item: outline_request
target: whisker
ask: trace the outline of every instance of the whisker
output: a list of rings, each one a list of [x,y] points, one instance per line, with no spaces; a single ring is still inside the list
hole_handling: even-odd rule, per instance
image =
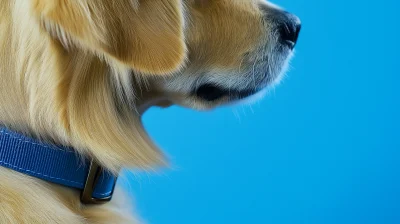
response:
[[[255,74],[255,66],[258,61],[258,59],[259,55],[257,55],[255,60],[254,61],[252,68],[252,76],[253,88],[256,89]]]
[[[252,105],[249,105],[250,111],[251,109],[252,114],[254,114],[254,111]]]
[[[239,113],[237,109],[233,109],[232,111],[236,119],[238,119],[239,123],[241,123],[241,121],[242,121]]]

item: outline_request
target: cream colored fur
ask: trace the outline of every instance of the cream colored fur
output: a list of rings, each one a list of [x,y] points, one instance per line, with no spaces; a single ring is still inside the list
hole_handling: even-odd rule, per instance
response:
[[[256,53],[259,46],[267,45],[269,34],[261,20],[261,13],[258,7],[261,1],[221,0],[123,0],[113,1],[85,0],[0,0],[0,124],[12,129],[41,140],[74,147],[80,155],[94,158],[104,167],[115,173],[124,167],[135,167],[151,169],[166,165],[166,159],[149,138],[140,121],[141,114],[149,106],[154,104],[167,106],[177,99],[188,99],[189,92],[170,92],[186,85],[184,77],[200,76],[202,71],[241,71],[246,67],[242,56],[249,52]],[[0,167],[0,223],[137,223],[128,207],[118,189],[111,203],[103,205],[84,206],[80,204],[78,191],[52,184]],[[186,105],[201,104],[197,99]],[[164,102],[164,96],[175,98]],[[249,72],[253,63],[249,60]],[[175,78],[166,84],[169,77]],[[191,76],[187,74],[195,70]]]

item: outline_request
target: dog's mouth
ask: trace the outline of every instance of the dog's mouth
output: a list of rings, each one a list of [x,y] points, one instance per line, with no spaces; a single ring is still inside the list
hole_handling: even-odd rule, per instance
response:
[[[192,94],[197,97],[205,101],[209,102],[213,102],[219,100],[223,98],[227,98],[230,101],[240,100],[246,98],[259,92],[259,90],[253,89],[240,90],[234,89],[228,89],[212,84],[203,84],[195,90]]]
[[[153,106],[165,108],[174,105],[188,106],[193,104],[186,104],[184,99],[190,99],[193,97],[198,100],[205,102],[208,106],[214,107],[215,105],[228,104],[235,104],[235,102],[240,102],[258,94],[263,92],[264,89],[246,89],[242,90],[234,89],[229,89],[219,86],[215,84],[208,83],[201,85],[195,89],[189,94],[189,98],[186,96],[178,94],[166,94],[167,96],[161,96],[160,94],[156,94],[156,96],[152,96],[139,102],[139,113],[142,114],[149,108]]]

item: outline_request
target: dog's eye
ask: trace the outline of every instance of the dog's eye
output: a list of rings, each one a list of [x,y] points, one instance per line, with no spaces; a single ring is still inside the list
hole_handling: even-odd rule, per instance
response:
[[[228,91],[214,85],[210,84],[206,84],[202,85],[197,89],[195,95],[207,101],[213,101],[218,99],[229,94]]]

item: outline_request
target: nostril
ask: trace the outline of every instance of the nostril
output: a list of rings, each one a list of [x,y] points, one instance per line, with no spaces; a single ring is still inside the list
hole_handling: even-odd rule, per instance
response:
[[[280,34],[280,37],[283,39],[281,40],[286,40],[294,42],[294,31],[291,27],[290,24],[284,23],[280,25],[278,29]]]
[[[279,25],[278,29],[280,36],[280,37],[284,44],[287,44],[290,48],[294,48],[294,47],[297,42],[301,28],[301,24],[296,20],[294,21],[288,21],[284,22]]]

